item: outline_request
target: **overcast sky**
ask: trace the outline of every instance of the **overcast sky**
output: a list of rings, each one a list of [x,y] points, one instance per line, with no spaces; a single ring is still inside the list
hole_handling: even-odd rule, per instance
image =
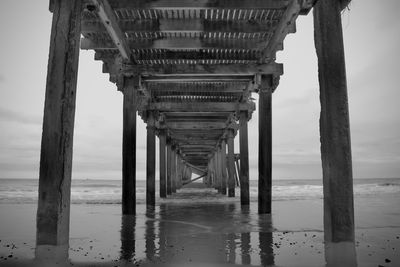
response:
[[[400,91],[400,54],[400,0],[394,0],[354,0],[349,10],[342,14],[349,96],[354,178],[400,177]],[[41,133],[50,32],[52,15],[48,10],[48,0],[0,0],[0,32],[1,36],[0,63],[0,178],[38,178]],[[300,17],[297,22],[297,33],[288,36],[284,44],[285,50],[279,53],[277,61],[284,64],[285,73],[281,79],[280,85],[273,96],[273,179],[302,178],[321,178],[319,131],[319,96],[316,58],[313,37],[313,22],[311,13],[305,17]],[[121,179],[122,111],[122,95],[108,80],[108,75],[102,73],[101,63],[94,60],[94,52],[81,51],[79,68],[76,119],[74,141],[73,179]],[[257,126],[258,118],[256,110],[249,124],[250,179],[257,179],[258,135]],[[137,179],[145,179],[145,124],[138,118],[137,133]]]

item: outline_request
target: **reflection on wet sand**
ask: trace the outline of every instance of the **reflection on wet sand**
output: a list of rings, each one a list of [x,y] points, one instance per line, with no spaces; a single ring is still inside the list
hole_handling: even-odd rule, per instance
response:
[[[135,240],[136,216],[132,215],[124,215],[122,216],[121,229],[121,246],[120,259],[122,260],[129,261],[127,262],[134,260],[135,256]]]
[[[190,265],[195,263],[216,264],[239,264],[248,265],[252,264],[265,266],[274,264],[273,246],[272,223],[270,216],[260,216],[250,213],[249,209],[231,203],[229,204],[210,204],[188,205],[160,204],[159,211],[147,210],[144,223],[145,261],[149,264],[185,264]],[[135,241],[138,237],[134,227],[138,227],[135,216],[123,216],[121,226],[121,252],[120,259],[127,261],[135,261]],[[258,238],[251,239],[253,234],[258,234]]]

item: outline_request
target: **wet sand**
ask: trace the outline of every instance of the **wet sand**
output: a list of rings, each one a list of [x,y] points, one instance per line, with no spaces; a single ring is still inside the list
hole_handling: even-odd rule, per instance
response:
[[[175,194],[171,199],[163,200],[152,210],[146,210],[145,205],[138,205],[138,216],[121,216],[121,205],[99,205],[75,204],[71,206],[71,224],[69,262],[56,264],[71,266],[233,266],[242,265],[265,266],[341,266],[333,262],[326,263],[327,245],[323,243],[322,199],[310,200],[278,201],[273,202],[273,215],[257,215],[257,202],[251,202],[251,206],[241,207],[238,198],[232,199],[218,195],[213,190],[191,189],[184,189]],[[398,196],[355,198],[356,216],[356,259],[359,266],[400,266],[400,216]],[[0,266],[42,266],[43,263],[34,262],[35,240],[35,220],[36,206],[32,204],[0,204]]]

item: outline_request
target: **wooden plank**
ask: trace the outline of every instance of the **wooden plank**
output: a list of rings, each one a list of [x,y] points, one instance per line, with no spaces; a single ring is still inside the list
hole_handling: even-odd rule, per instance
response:
[[[222,103],[214,102],[190,102],[186,103],[182,102],[183,103],[173,102],[159,102],[157,103],[150,103],[147,109],[150,110],[156,110],[164,112],[176,111],[185,112],[201,112],[206,111],[211,112],[209,111],[216,112],[230,112],[243,111],[243,110],[247,111],[251,111],[255,110],[255,103],[240,103],[220,102]]]
[[[197,1],[189,0],[137,0],[133,1],[129,0],[109,0],[112,7],[118,9],[118,8],[131,9],[149,9],[168,10],[172,9],[176,10],[193,9],[258,9],[281,9],[286,7],[289,1],[285,0],[245,0],[247,1],[239,0],[195,0]]]
[[[250,38],[246,39],[238,38],[198,38],[200,37],[195,38],[175,37],[176,38],[152,39],[142,39],[136,38],[127,40],[127,44],[124,51],[129,51],[133,49],[158,49],[181,50],[217,49],[256,50],[261,50],[266,48],[269,42],[264,39],[256,39]],[[106,39],[95,39],[83,38],[81,41],[81,48],[87,50],[106,50],[121,49],[121,43],[113,38],[113,41]]]
[[[127,21],[123,20],[118,21],[119,24],[122,31],[128,33],[146,33],[150,32],[169,33],[217,33],[272,33],[277,22],[262,21],[234,20],[217,20],[195,19],[159,19],[157,20],[151,19],[145,20],[131,20]],[[82,33],[101,33],[106,31],[106,28],[101,24],[96,21],[82,21]]]
[[[113,10],[109,4],[107,0],[91,0],[96,7],[97,13],[100,19],[107,31],[110,37],[113,42],[113,46],[117,48],[124,59],[130,60],[132,56],[132,53],[129,47],[125,37],[119,26]]]

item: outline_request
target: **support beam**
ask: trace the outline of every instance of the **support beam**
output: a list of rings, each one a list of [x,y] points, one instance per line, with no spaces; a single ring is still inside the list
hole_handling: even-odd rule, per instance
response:
[[[171,146],[168,142],[167,147],[167,186],[166,184],[167,191],[167,195],[171,195],[172,193],[172,177],[171,179],[172,173],[172,153]]]
[[[132,56],[132,53],[126,40],[125,36],[120,28],[114,12],[112,8],[109,4],[107,0],[91,0],[96,7],[97,13],[103,25],[107,31],[113,43],[113,46],[118,49],[122,57],[126,60],[130,60]]]
[[[141,33],[141,34],[150,32],[167,33],[238,33],[256,33],[265,34],[273,32],[273,27],[276,26],[276,21],[242,20],[218,20],[196,19],[160,19],[156,20],[152,19],[140,20],[120,21],[121,29],[123,32],[130,33]],[[82,33],[102,33],[106,31],[106,29],[103,24],[101,24],[96,21],[84,21],[82,24]]]
[[[159,172],[160,186],[159,190],[160,198],[166,198],[167,196],[166,171],[166,135],[165,130],[160,130],[159,139],[159,161],[160,159],[159,166]]]
[[[221,160],[222,178],[222,189],[221,193],[224,195],[228,194],[227,193],[227,162],[226,145],[226,141],[227,140],[223,139],[221,145]]]
[[[129,0],[109,0],[112,7],[116,8],[133,9],[147,9],[166,10],[170,10],[203,9],[281,9],[286,7],[288,3],[288,0],[282,0],[278,1],[274,0],[247,0],[244,3],[243,0],[195,0],[197,1],[189,0],[154,0],[150,1],[146,0],[137,0],[133,1]]]
[[[175,148],[173,147],[171,152],[171,187],[172,193],[176,193],[176,184],[177,166],[177,162]]]
[[[354,216],[353,193],[352,163],[349,118],[346,75],[341,18],[341,1],[319,0],[314,8],[315,47],[317,52],[319,75],[321,110],[320,124],[322,165],[323,171],[324,211],[324,230],[326,242],[354,242]]]
[[[148,112],[147,117],[147,147],[146,145],[147,152],[146,157],[147,155],[146,166],[146,202],[147,206],[155,206],[155,128],[154,124],[155,124],[154,116],[153,112]]]
[[[227,140],[228,148],[228,196],[231,197],[235,197],[235,171],[234,152],[234,134],[233,130],[229,129],[228,132]]]
[[[262,76],[261,81],[259,95],[259,145],[258,168],[259,173],[258,182],[258,210],[259,214],[271,214],[272,188],[272,76]]]
[[[251,111],[255,110],[255,104],[252,102],[245,103],[225,102],[155,102],[148,105],[147,109],[152,110],[157,110],[161,112],[200,112],[204,111],[213,112],[225,112],[246,111]]]
[[[239,118],[240,126],[239,138],[240,148],[240,191],[241,205],[249,205],[250,201],[249,196],[249,169],[248,146],[248,116],[247,112],[240,112],[240,120]]]
[[[212,49],[222,49],[249,50],[261,50],[267,47],[268,41],[264,39],[252,39],[230,38],[222,38],[216,39],[197,37],[198,38],[175,37],[176,38],[154,39],[139,39],[137,38],[126,41],[128,51],[143,49],[157,49],[180,50],[189,50]],[[81,41],[81,48],[85,50],[111,50],[120,49],[120,47],[116,47],[116,41],[109,39],[95,39],[83,38]]]
[[[206,76],[208,79],[207,75],[218,79],[216,80],[221,82],[221,77],[217,77],[224,75],[234,77],[228,77],[233,80],[242,78],[239,76],[243,76],[248,80],[254,77],[247,77],[257,74],[264,74],[283,75],[283,64],[273,62],[268,64],[182,64],[160,65],[136,65],[128,64],[123,66],[123,72],[130,75],[140,74],[143,76],[166,76],[163,78],[173,78],[179,75],[183,78],[182,76]],[[148,80],[148,78],[144,77],[144,81]],[[205,77],[197,77],[201,79]]]
[[[293,32],[295,22],[299,14],[303,7],[303,3],[308,1],[292,0],[281,18],[279,23],[276,28],[274,34],[266,47],[263,51],[263,56],[260,60],[266,59],[268,63],[275,60],[275,54],[277,50],[282,50],[282,45],[283,41],[288,33]]]
[[[127,215],[131,215],[136,213],[136,90],[138,83],[138,78],[125,78],[125,82],[123,90],[123,130],[122,165],[122,214]]]
[[[39,183],[39,191],[37,215],[36,250],[36,259],[59,259],[64,260],[68,259],[69,234],[70,198],[74,124],[76,96],[77,73],[78,69],[81,10],[81,0],[64,1],[59,0],[50,2],[53,15],[48,64],[44,110],[42,139],[41,144]]]

